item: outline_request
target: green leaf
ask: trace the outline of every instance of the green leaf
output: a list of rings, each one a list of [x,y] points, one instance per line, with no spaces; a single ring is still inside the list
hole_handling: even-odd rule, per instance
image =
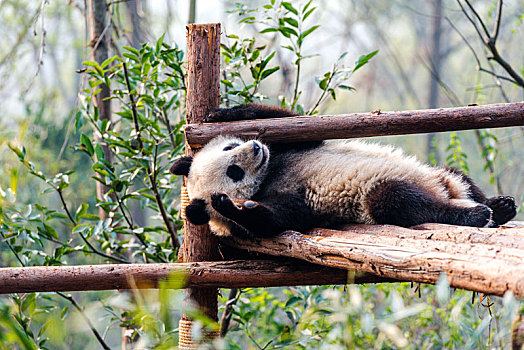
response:
[[[85,147],[90,156],[93,156],[94,152],[94,149],[90,139],[84,134],[82,134],[80,140],[81,142]]]
[[[56,239],[60,238],[59,237],[57,231],[51,226],[45,223],[44,222],[44,226],[46,230],[46,231],[48,234]]]
[[[279,27],[278,30],[280,32],[287,38],[290,38],[292,34],[293,35],[298,37],[298,36],[297,32],[293,29],[288,27]]]
[[[279,70],[280,68],[279,66],[275,66],[277,67],[270,68],[262,72],[260,80],[262,80],[264,79],[273,73]]]
[[[160,52],[162,45],[162,44],[164,40],[165,33],[164,32],[156,42],[155,48],[155,52],[158,54]]]
[[[276,28],[269,27],[269,28],[264,29],[259,32],[259,33],[264,34],[262,33],[276,32],[279,30]]]
[[[368,54],[360,56],[358,60],[356,61],[356,65],[352,72],[354,72],[356,71],[364,65],[373,57],[380,51],[378,50],[376,50]]]
[[[290,2],[282,2],[282,6],[289,11],[295,14],[296,15],[298,15],[298,11],[294,8]]]
[[[289,17],[285,17],[284,20],[287,23],[296,28],[300,27],[299,26],[299,25],[298,21],[294,19]]]
[[[336,101],[336,94],[334,89],[333,88],[329,88],[328,91],[331,95],[334,101],[335,99]]]
[[[231,88],[234,88],[234,86],[232,82],[228,80],[221,80],[221,83]]]
[[[122,56],[130,59],[131,60],[136,62],[139,63],[139,60],[137,56],[136,58],[136,56],[126,52],[122,53]]]
[[[22,312],[27,311],[29,311],[29,314],[32,314],[34,311],[36,307],[36,294],[34,293],[30,293],[25,296],[22,302],[21,308],[22,310]]]
[[[350,91],[355,91],[356,89],[352,87],[345,85],[339,85],[338,88],[344,89]]]
[[[302,32],[300,36],[300,40],[302,40],[309,35],[314,31],[320,27],[320,25],[316,25],[309,28],[303,32]]]
[[[78,208],[75,214],[76,220],[78,221],[80,217],[86,214],[89,206],[87,203],[82,203]]]
[[[305,21],[317,8],[318,7],[314,7],[311,9],[306,13],[305,14],[303,17],[302,21]]]
[[[107,67],[109,65],[116,59],[118,58],[118,56],[114,56],[112,57],[107,59],[103,61],[101,65],[100,65],[103,69]]]
[[[100,220],[100,217],[96,215],[92,214],[82,214],[84,215],[80,215],[79,218],[92,221],[96,221]]]
[[[95,153],[98,161],[105,160],[105,155],[103,150],[100,144],[96,144],[95,149]]]
[[[100,70],[101,68],[99,64],[97,63],[99,62],[93,61],[84,61],[83,60],[82,65],[87,66],[89,66],[95,68],[96,70]]]
[[[8,146],[19,158],[22,162],[25,158],[25,153],[24,149],[20,150],[20,149],[12,145],[11,142],[8,142]]]
[[[123,46],[124,49],[129,51],[136,55],[136,56],[140,56],[140,52],[136,49],[132,47],[128,46]]]

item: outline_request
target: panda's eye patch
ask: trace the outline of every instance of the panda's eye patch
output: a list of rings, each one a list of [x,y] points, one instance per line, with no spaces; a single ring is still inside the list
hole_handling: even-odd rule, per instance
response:
[[[223,151],[228,151],[233,149],[239,146],[241,144],[236,143],[232,143],[232,144],[227,145],[229,146],[224,147]]]
[[[238,166],[234,164],[228,167],[226,171],[226,175],[232,179],[235,182],[241,181],[244,178],[245,174],[244,170]]]

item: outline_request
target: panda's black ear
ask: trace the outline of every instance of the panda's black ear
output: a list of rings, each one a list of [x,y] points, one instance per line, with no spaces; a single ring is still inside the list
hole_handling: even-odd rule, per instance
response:
[[[190,203],[185,209],[186,218],[194,225],[203,225],[209,222],[210,216],[206,210],[206,205],[204,199],[193,199]]]
[[[181,175],[188,176],[189,172],[193,159],[194,158],[189,156],[185,156],[176,160],[173,164],[170,169],[170,172],[175,175]]]

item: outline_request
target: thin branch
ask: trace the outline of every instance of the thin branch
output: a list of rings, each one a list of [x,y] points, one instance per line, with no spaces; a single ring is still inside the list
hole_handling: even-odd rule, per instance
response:
[[[48,0],[42,0],[38,16],[40,17],[41,23],[41,38],[40,45],[39,54],[36,71],[31,80],[28,86],[24,91],[24,95],[29,91],[33,84],[35,79],[38,75],[40,71],[43,62],[43,58],[45,46],[45,40],[47,32],[46,32],[44,19],[45,19],[43,11],[44,11],[44,7],[48,2]],[[33,30],[35,36],[37,35],[36,28]],[[36,27],[36,22],[34,26]]]
[[[171,239],[173,247],[176,248],[180,247],[180,243],[172,226],[160,195],[158,189],[155,178],[155,169],[151,169],[151,167],[148,163],[147,174],[150,181],[151,188],[160,211],[161,215]],[[136,105],[133,96],[130,82],[126,63],[123,61],[123,67],[126,84],[130,98],[132,114],[137,139],[139,143],[140,148],[140,152],[143,153],[143,142],[140,135],[140,129],[138,121],[138,114],[136,109]]]
[[[18,254],[11,245],[5,238],[5,234],[4,236],[3,232],[0,232],[0,234],[13,254],[14,254],[16,258],[22,266],[26,266],[25,265],[21,259]]]
[[[496,21],[494,25],[494,30],[493,41],[496,41],[498,37],[499,33],[500,26],[501,22],[502,8],[503,2],[502,0],[498,0],[497,5],[497,17]]]
[[[238,300],[240,296],[241,292],[238,288],[232,288],[230,291],[227,302],[226,301],[225,307],[220,320],[220,337],[224,338],[228,331],[230,322],[233,314],[232,311],[233,305],[235,305]]]
[[[488,60],[494,60],[509,74],[516,84],[523,88],[524,88],[524,78],[516,72],[513,68],[500,54],[496,46],[496,38],[498,35],[502,12],[502,1],[499,1],[498,7],[497,20],[495,30],[495,36],[492,37],[489,33],[484,23],[478,14],[468,0],[464,0],[470,9],[481,24],[483,29],[486,34],[486,39],[482,34],[477,25],[475,20],[469,15],[459,0],[457,2],[461,8],[464,14],[473,25],[484,45],[491,53],[493,57],[487,57]],[[498,78],[508,80],[509,78],[498,77]],[[480,64],[479,69],[480,71]]]
[[[105,342],[93,325],[83,310],[70,295],[68,296],[60,292],[55,292],[60,296],[68,300],[80,313],[82,317],[88,325],[104,350],[110,350],[110,349]],[[7,244],[21,265],[21,266],[26,267],[26,266],[21,259],[18,254],[6,240]],[[0,233],[5,240],[5,235],[1,232]]]
[[[67,215],[69,219],[73,224],[75,226],[77,225],[76,221],[72,216],[70,212],[63,196],[62,190],[59,188],[55,188],[58,194],[62,204],[63,208]]]
[[[460,0],[456,0],[460,7],[462,11],[467,18],[472,24],[477,32],[479,36],[482,40],[483,42],[485,41],[483,37],[483,35],[477,25],[476,21],[472,18],[470,16],[466,10],[463,6]]]
[[[468,0],[464,0],[474,15],[478,20],[480,23],[485,34],[488,39],[491,39],[491,36],[484,23],[484,22],[478,13],[471,4]]]
[[[79,312],[81,316],[88,325],[91,330],[104,350],[111,350],[111,349],[105,342],[87,316],[84,311],[76,302],[71,295],[65,295],[64,293],[58,292],[57,293],[58,295],[67,300],[72,304],[75,309]]]
[[[113,256],[104,253],[95,248],[79,230],[78,233],[81,238],[87,246],[91,249],[92,253],[99,255],[111,260],[123,263],[129,263],[129,261]],[[76,221],[72,216],[69,210],[62,193],[62,190],[58,188],[55,188],[59,195],[63,208],[67,215],[69,219],[73,224],[75,226],[77,225]]]
[[[518,82],[508,77],[504,76],[502,76],[494,72],[481,67],[478,67],[478,70],[489,74],[499,79],[503,80],[508,81],[517,85],[519,85]]]
[[[480,59],[472,46],[468,40],[458,29],[454,24],[448,17],[443,17],[457,33],[468,47],[472,53],[474,57],[477,64],[476,68],[479,72],[480,71],[487,73],[499,79],[508,81],[518,85],[517,81],[514,80],[505,76],[502,76],[498,74],[493,71],[483,68],[481,65]]]

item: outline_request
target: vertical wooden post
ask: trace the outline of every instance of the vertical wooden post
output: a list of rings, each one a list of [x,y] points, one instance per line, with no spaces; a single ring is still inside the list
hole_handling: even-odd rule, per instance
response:
[[[206,114],[219,106],[220,99],[219,84],[220,60],[220,38],[221,28],[219,23],[211,24],[191,24],[187,26],[187,61],[188,59],[186,118],[188,123],[199,123]],[[208,226],[194,226],[184,219],[183,262],[189,262],[218,260],[218,243],[216,238],[211,234]],[[216,320],[218,311],[217,302],[217,288],[188,288],[186,291],[188,299],[199,306],[200,310],[211,319]],[[183,315],[179,327],[179,349],[191,349],[197,346],[191,341],[191,320],[187,315]],[[193,152],[186,143],[186,155],[193,155]]]
[[[89,45],[92,49],[91,58],[100,64],[106,60],[109,56],[110,32],[110,28],[106,28],[107,4],[106,0],[89,0],[87,3],[87,9],[89,33],[90,40]],[[111,100],[109,99],[110,93],[109,87],[104,83],[100,85],[101,91],[95,97],[94,104],[98,108],[100,120],[106,119],[111,120]],[[103,201],[105,194],[109,191],[108,187],[96,181],[97,198]],[[112,154],[107,146],[102,144],[102,148],[106,160],[111,163]],[[99,215],[102,220],[108,217],[104,209],[100,206],[99,211]]]

